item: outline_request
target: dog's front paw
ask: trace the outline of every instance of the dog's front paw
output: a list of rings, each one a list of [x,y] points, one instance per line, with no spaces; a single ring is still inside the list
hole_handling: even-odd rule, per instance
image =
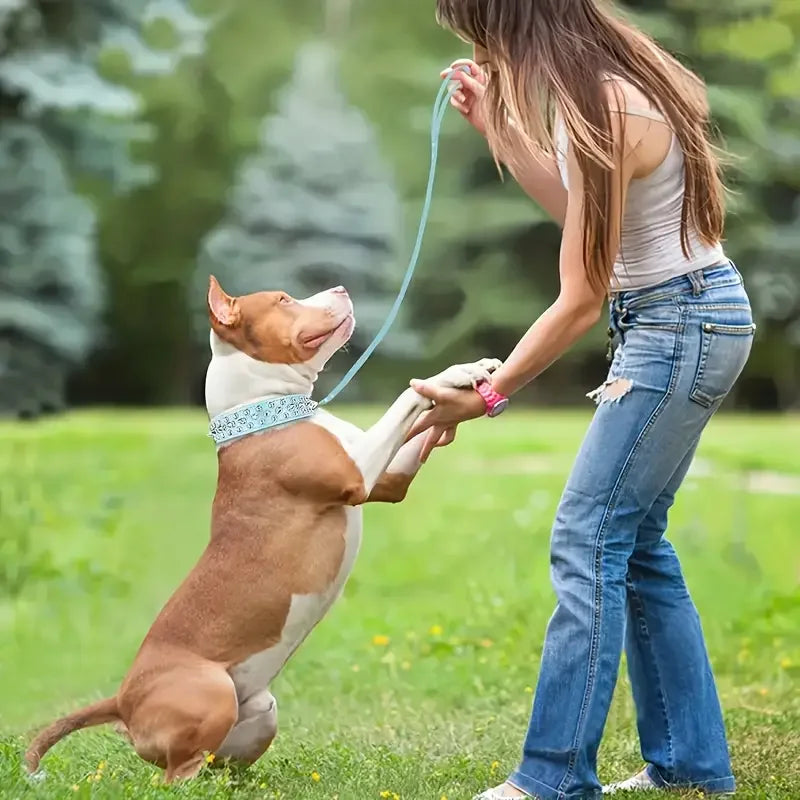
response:
[[[457,365],[452,366],[430,379],[431,384],[444,388],[453,388],[457,389],[475,387],[480,381],[489,379],[490,375],[498,369],[502,364],[501,360],[486,358],[473,363]]]

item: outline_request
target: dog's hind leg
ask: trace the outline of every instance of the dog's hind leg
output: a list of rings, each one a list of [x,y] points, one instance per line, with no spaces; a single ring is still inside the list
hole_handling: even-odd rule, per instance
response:
[[[227,759],[249,765],[258,760],[270,746],[277,733],[277,701],[267,689],[251,697],[239,706],[238,721],[216,753],[218,759]]]
[[[196,671],[166,674],[137,709],[129,724],[129,729],[137,751],[142,758],[165,767],[167,783],[195,777],[205,765],[207,754],[215,754],[237,722],[238,704],[234,685],[228,673],[220,666],[210,664]]]

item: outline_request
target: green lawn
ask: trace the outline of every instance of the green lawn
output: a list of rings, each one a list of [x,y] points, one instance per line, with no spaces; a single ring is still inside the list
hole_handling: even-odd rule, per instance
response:
[[[515,763],[526,724],[545,626],[555,602],[548,581],[548,531],[558,496],[588,418],[586,414],[515,413],[493,422],[465,425],[455,446],[434,454],[403,506],[369,507],[363,549],[343,598],[287,667],[273,688],[281,707],[281,731],[273,748],[251,771],[208,770],[193,784],[169,788],[159,785],[160,773],[139,761],[111,731],[98,729],[76,733],[50,752],[44,782],[32,786],[21,775],[19,755],[32,729],[83,702],[114,692],[152,618],[205,545],[216,464],[201,412],[117,413],[78,414],[31,426],[0,425],[0,730],[0,798],[225,798],[462,800],[502,777]],[[800,422],[795,418],[724,418],[714,421],[672,516],[671,530],[705,625],[723,696],[741,798],[800,798],[800,590]],[[629,686],[620,680],[601,753],[601,778],[621,778],[640,766]],[[350,416],[368,422],[376,413],[362,410]]]

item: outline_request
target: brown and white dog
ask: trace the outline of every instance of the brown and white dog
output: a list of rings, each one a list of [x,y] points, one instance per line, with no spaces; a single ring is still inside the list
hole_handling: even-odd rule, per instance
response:
[[[34,773],[44,753],[69,732],[94,725],[116,721],[142,758],[166,769],[166,781],[196,776],[208,755],[251,764],[265,753],[277,733],[277,704],[267,686],[337,598],[353,566],[361,540],[363,503],[401,501],[418,469],[423,435],[403,444],[414,422],[431,402],[407,388],[374,426],[364,431],[318,408],[310,418],[241,438],[218,448],[218,483],[212,509],[210,541],[201,558],[155,620],[117,694],[56,721],[37,736],[26,753],[27,768]],[[208,295],[212,357],[206,379],[206,402],[210,417],[257,400],[295,394],[310,395],[317,376],[330,357],[350,339],[355,325],[352,302],[342,286],[300,302],[281,292],[265,292],[234,298],[227,295],[212,276]],[[487,359],[473,364],[450,367],[432,380],[443,387],[468,387],[497,369],[499,362]]]

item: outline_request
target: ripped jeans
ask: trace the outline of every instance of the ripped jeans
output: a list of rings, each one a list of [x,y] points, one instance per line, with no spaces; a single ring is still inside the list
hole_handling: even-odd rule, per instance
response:
[[[551,539],[551,575],[558,603],[547,629],[539,678],[521,764],[509,781],[540,800],[594,800],[602,795],[596,771],[598,749],[608,713],[624,645],[635,702],[641,751],[652,779],[659,786],[696,787],[708,793],[733,791],[734,786],[720,705],[698,615],[687,588],[676,553],[665,535],[668,511],[689,468],[702,431],[736,381],[748,358],[755,328],[741,277],[733,265],[728,262],[642,290],[619,293],[611,302],[611,328],[618,343],[607,381],[594,395],[598,407],[559,503]]]

